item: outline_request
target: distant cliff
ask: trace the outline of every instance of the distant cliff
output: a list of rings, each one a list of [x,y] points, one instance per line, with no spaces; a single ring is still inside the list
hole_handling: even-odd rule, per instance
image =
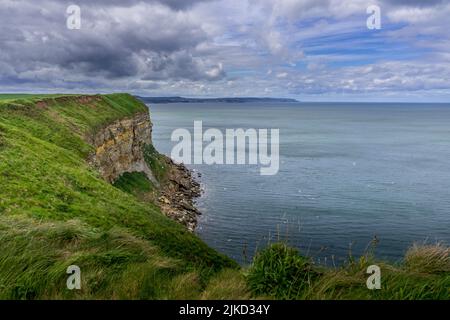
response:
[[[263,102],[284,103],[294,103],[299,101],[294,99],[284,98],[267,98],[245,97],[234,97],[212,98],[196,98],[174,97],[141,97],[136,97],[146,103],[259,103]]]

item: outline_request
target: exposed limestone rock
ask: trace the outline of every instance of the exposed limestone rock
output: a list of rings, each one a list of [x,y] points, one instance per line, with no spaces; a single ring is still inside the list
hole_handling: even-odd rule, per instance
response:
[[[193,178],[190,171],[184,165],[174,163],[170,158],[163,156],[165,165],[168,169],[167,178],[162,183],[157,180],[145,160],[143,151],[146,144],[151,144],[152,125],[148,113],[139,113],[130,118],[118,120],[104,127],[86,139],[96,150],[88,159],[89,163],[97,169],[105,180],[111,183],[126,172],[143,172],[154,185],[158,187],[158,195],[157,201],[163,213],[172,219],[186,226],[188,230],[193,231],[197,224],[197,217],[200,213],[194,205],[194,198],[198,197],[201,193],[200,185]]]
[[[156,185],[159,185],[144,159],[143,150],[143,145],[151,143],[151,123],[148,113],[140,113],[131,118],[118,120],[101,129],[88,139],[95,148],[95,153],[90,157],[89,162],[98,169],[104,179],[111,183],[116,180],[119,176],[126,172],[142,172],[146,174],[150,181]]]
[[[197,223],[197,217],[201,214],[194,204],[194,199],[201,195],[201,189],[200,185],[192,176],[192,172],[183,165],[174,163],[170,158],[165,157],[167,165],[170,169],[168,173],[168,179],[161,188],[161,195],[158,200],[162,211],[168,216],[186,226],[188,230],[193,231],[195,230]]]

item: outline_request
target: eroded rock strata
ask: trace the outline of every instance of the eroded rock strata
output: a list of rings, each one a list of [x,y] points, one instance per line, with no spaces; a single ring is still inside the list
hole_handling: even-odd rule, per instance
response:
[[[157,189],[157,195],[155,200],[159,203],[162,211],[169,217],[184,225],[191,231],[195,229],[197,222],[197,217],[200,213],[195,206],[194,199],[201,194],[201,189],[199,184],[193,177],[190,171],[184,165],[175,163],[168,157],[159,154],[159,160],[163,161],[166,169],[166,176],[161,182],[156,178],[144,156],[144,149],[147,144],[152,144],[152,125],[148,111],[136,114],[132,117],[118,120],[102,128],[92,135],[86,138],[89,143],[94,146],[95,150],[90,156],[88,160],[91,165],[97,169],[105,180],[112,183],[126,172],[143,172]]]
[[[158,183],[148,165],[145,161],[143,150],[145,144],[151,143],[151,123],[148,113],[138,113],[133,117],[116,121],[99,130],[93,135],[88,138],[89,142],[95,147],[95,151],[91,156],[89,161],[93,166],[97,168],[104,179],[111,183],[115,181],[119,176],[126,172],[144,172],[150,181],[156,184]]]

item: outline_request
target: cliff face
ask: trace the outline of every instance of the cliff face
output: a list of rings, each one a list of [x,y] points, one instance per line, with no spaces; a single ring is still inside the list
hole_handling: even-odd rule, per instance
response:
[[[113,182],[125,172],[143,172],[153,184],[158,185],[158,183],[144,158],[143,149],[145,145],[151,143],[151,138],[152,126],[148,112],[134,114],[134,117],[118,120],[102,128],[92,136],[88,138],[89,142],[95,147],[95,153],[90,156],[89,161],[93,166],[97,168],[104,179],[111,183]]]
[[[166,176],[156,160],[163,156],[151,148],[151,127],[146,106],[127,93],[90,96],[68,95],[30,96],[2,101],[0,94],[0,237],[2,241],[0,253],[0,299],[24,300],[61,299],[167,299],[171,297],[179,299],[191,299],[200,297],[209,285],[210,278],[224,269],[237,268],[236,263],[215,251],[181,225],[163,216],[153,198],[147,202],[125,190],[107,182],[123,171],[151,169],[161,188],[151,185],[145,174],[124,174],[115,181],[137,176],[156,192],[162,190]],[[82,290],[69,290],[61,283],[67,278],[66,267],[77,264],[82,270]],[[96,162],[97,167],[105,178],[93,173],[93,168],[86,163],[88,158]],[[178,290],[182,286],[192,286],[193,290]],[[136,180],[131,183],[142,192],[142,184],[135,184]],[[147,164],[142,163],[142,152]],[[202,279],[202,285],[198,285],[198,279]]]
[[[162,212],[172,219],[187,227],[189,231],[194,231],[197,223],[197,217],[200,213],[195,207],[193,199],[200,195],[200,186],[192,177],[191,173],[184,165],[176,164],[169,158],[158,153],[152,146],[152,125],[148,111],[137,113],[130,117],[117,120],[105,126],[86,138],[89,143],[94,146],[95,152],[88,157],[88,162],[99,171],[102,177],[109,183],[113,183],[125,173],[143,172],[157,189],[155,193],[146,197],[158,204]],[[152,162],[157,164],[160,168],[164,168],[164,176],[154,174],[150,166]],[[145,155],[145,149],[150,146],[154,151],[150,160]]]

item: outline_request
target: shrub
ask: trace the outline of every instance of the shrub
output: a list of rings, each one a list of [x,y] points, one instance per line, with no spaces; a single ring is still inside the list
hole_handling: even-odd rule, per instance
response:
[[[268,295],[280,299],[294,299],[299,297],[302,291],[310,287],[313,281],[319,274],[313,267],[311,260],[300,255],[298,251],[282,243],[276,243],[263,250],[256,255],[247,275],[247,280],[250,288],[255,295]]]

